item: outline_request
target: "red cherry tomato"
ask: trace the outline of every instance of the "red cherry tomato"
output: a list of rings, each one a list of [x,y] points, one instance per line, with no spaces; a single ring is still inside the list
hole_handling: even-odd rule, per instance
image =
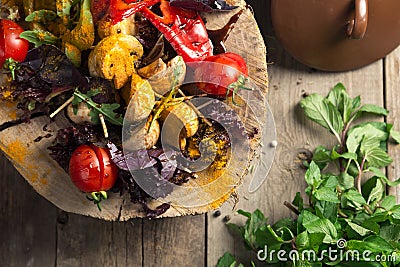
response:
[[[226,96],[228,86],[237,81],[240,75],[246,76],[248,75],[248,71],[245,60],[241,56],[237,54],[229,52],[208,57],[203,61],[199,63],[195,68],[195,72],[194,77],[197,82],[197,86],[202,90],[209,94],[219,96]],[[232,92],[229,92],[228,95],[232,95]],[[213,64],[207,64],[208,62]]]
[[[81,145],[72,154],[69,165],[69,172],[72,182],[82,191],[88,193],[106,191],[112,188],[116,181],[118,174],[118,167],[112,162],[110,153],[108,149],[98,147],[94,145]]]
[[[24,60],[28,52],[29,46],[29,42],[24,39],[18,37],[24,31],[23,28],[13,21],[5,19],[1,19],[0,22],[0,67],[3,66],[4,62],[7,58],[11,58],[19,62]]]

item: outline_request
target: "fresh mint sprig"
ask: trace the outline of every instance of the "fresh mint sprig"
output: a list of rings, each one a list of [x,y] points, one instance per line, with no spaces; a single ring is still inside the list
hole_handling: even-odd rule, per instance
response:
[[[330,131],[337,141],[336,145],[331,148],[319,146],[315,149],[311,162],[305,162],[307,169],[304,177],[307,184],[304,194],[297,193],[292,203],[285,203],[297,216],[296,220],[285,218],[271,225],[259,209],[252,213],[240,211],[238,212],[248,218],[245,225],[228,224],[228,227],[236,232],[243,238],[246,247],[258,253],[267,246],[269,250],[284,251],[287,257],[290,253],[316,252],[317,258],[299,258],[285,262],[280,261],[276,253],[265,258],[262,262],[267,266],[364,266],[368,267],[379,266],[400,266],[400,205],[396,205],[396,198],[386,194],[386,187],[400,185],[400,180],[390,181],[382,169],[392,162],[386,148],[390,139],[399,144],[400,133],[394,130],[392,124],[375,121],[356,123],[366,113],[384,116],[388,114],[387,110],[378,106],[369,104],[361,105],[361,97],[350,98],[344,86],[339,83],[330,92],[326,98],[314,93],[301,101],[300,105],[308,118]],[[232,254],[226,253],[218,263],[218,267],[238,265]],[[361,255],[368,253],[368,259],[361,258],[343,257],[349,251],[356,251]],[[335,260],[324,254],[327,248],[337,252]],[[307,200],[303,199],[302,195],[307,195]],[[339,246],[339,242],[344,241],[343,246]]]

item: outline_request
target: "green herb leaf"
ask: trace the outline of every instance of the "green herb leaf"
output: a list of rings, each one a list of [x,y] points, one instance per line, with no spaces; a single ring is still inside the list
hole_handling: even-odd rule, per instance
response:
[[[237,262],[235,258],[230,253],[226,252],[218,261],[216,267],[234,267],[238,266],[239,267],[243,267],[243,265],[241,264],[237,265]]]
[[[315,206],[315,211],[318,216],[322,218],[326,218],[330,220],[333,224],[334,223],[337,221],[338,211],[338,206],[335,202],[321,201],[316,201]]]
[[[365,204],[366,204],[366,202],[363,196],[355,189],[351,189],[342,194],[341,201],[341,203],[342,207],[347,208],[347,207],[358,208]]]
[[[331,155],[330,157],[331,151],[329,150],[323,146],[318,146],[314,151],[312,160],[317,164],[320,169],[324,169],[331,160]]]
[[[369,166],[376,167],[384,167],[389,165],[393,161],[389,155],[386,152],[379,148],[372,148],[367,150],[366,150],[364,155],[366,160],[369,164]]]
[[[365,236],[372,233],[372,231],[361,226],[352,222],[351,221],[351,220],[346,219],[345,221],[347,222],[348,226],[358,234],[361,236]]]
[[[337,194],[334,189],[326,187],[322,187],[322,188],[315,190],[313,195],[314,195],[315,198],[319,200],[324,201],[336,203],[340,203]]]
[[[347,173],[341,173],[339,177],[339,185],[341,189],[342,190],[346,190],[354,187],[354,177],[350,175]]]
[[[307,172],[306,170],[305,179],[306,181],[309,186],[313,187],[317,187],[322,183],[320,170],[316,163],[312,161],[309,166]]]
[[[380,206],[386,210],[389,210],[393,208],[396,204],[396,197],[391,195],[389,196],[387,196],[381,201]]]
[[[57,15],[60,17],[64,25],[66,26],[69,24],[70,16],[70,11],[72,6],[73,0],[56,0]]]
[[[364,151],[369,149],[374,148],[380,145],[380,142],[387,140],[388,134],[384,131],[378,128],[382,124],[368,123],[358,125],[354,127],[349,130],[347,138],[346,145],[348,149],[348,152],[352,153],[356,153],[362,142],[363,147]]]
[[[380,230],[380,236],[385,240],[391,242],[399,242],[400,240],[400,225],[385,225],[387,226],[382,226]]]
[[[256,240],[256,247],[259,248],[264,248],[266,244],[270,250],[279,250],[281,247],[285,242],[281,237],[277,235],[277,234],[272,228],[269,224],[267,226],[257,230],[255,234]]]
[[[367,203],[368,205],[372,203],[372,202],[379,201],[381,200],[385,192],[385,189],[383,184],[380,179],[377,178],[379,177],[373,177],[369,179],[368,180],[368,181],[363,184],[362,189],[362,193],[364,198],[367,199]]]
[[[395,205],[394,208],[393,206],[391,210],[390,208],[390,213],[392,218],[395,219],[400,220],[400,205]]]
[[[369,167],[368,170],[369,171],[373,172],[375,175],[376,176],[382,179],[384,183],[385,183],[389,186],[394,187],[392,186],[396,186],[400,184],[400,179],[398,179],[394,181],[389,180],[383,172],[379,169],[375,167]]]
[[[332,222],[325,218],[320,218],[317,216],[306,210],[304,210],[303,225],[309,233],[321,233],[325,234],[325,236],[323,240],[323,242],[329,244],[335,242],[338,236],[337,230],[336,229]]]
[[[358,157],[356,153],[352,153],[348,152],[341,154],[338,153],[334,150],[332,150],[331,157],[332,160],[335,160],[341,158],[353,160],[357,160],[357,156]]]
[[[301,107],[304,109],[305,115],[313,121],[328,129],[335,135],[339,142],[341,141],[339,134],[343,129],[343,121],[340,115],[338,108],[333,105],[329,100],[324,98],[320,95],[316,94],[313,94],[303,99],[300,103]]]
[[[120,105],[116,103],[108,104],[98,104],[94,102],[91,98],[75,89],[74,95],[75,97],[80,99],[86,103],[91,110],[90,115],[91,115],[91,119],[93,123],[99,123],[99,114],[103,114],[106,120],[116,125],[118,125],[122,126],[123,124],[123,117],[122,115],[115,112],[115,110],[119,108],[121,106]],[[90,93],[89,96],[91,96]]]
[[[292,202],[293,205],[297,207],[300,213],[303,209],[304,202],[302,197],[301,196],[300,192],[297,192],[295,197],[293,201]]]
[[[242,210],[239,210],[238,213],[248,218],[244,227],[235,230],[240,232],[245,242],[248,247],[254,250],[257,249],[258,245],[256,239],[256,233],[258,233],[259,229],[260,229],[267,226],[267,220],[264,216],[261,211],[257,209],[252,213],[246,212]]]
[[[38,47],[44,44],[55,45],[59,42],[59,38],[47,31],[41,30],[33,30],[31,31],[25,31],[21,33],[19,37],[27,40],[35,45],[35,47]]]
[[[328,98],[331,103],[338,108],[339,111],[342,115],[342,119],[345,124],[349,122],[352,113],[354,109],[353,106],[353,102],[349,96],[346,91],[346,89],[343,84],[339,83],[330,91],[329,95],[328,93]]]
[[[400,142],[400,132],[398,131],[396,131],[392,129],[390,131],[390,135],[397,144],[399,144]]]
[[[28,15],[25,19],[25,21],[30,22],[35,22],[42,23],[44,24],[48,22],[53,21],[57,18],[57,14],[54,11],[50,10],[38,10],[40,11],[35,11]]]
[[[365,104],[357,111],[360,112],[364,112],[373,114],[378,115],[383,115],[385,116],[389,114],[388,110],[385,109],[381,107],[371,104]]]

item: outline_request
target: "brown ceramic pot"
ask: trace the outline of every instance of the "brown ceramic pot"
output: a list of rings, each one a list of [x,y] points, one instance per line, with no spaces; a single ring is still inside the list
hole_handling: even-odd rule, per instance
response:
[[[373,62],[385,56],[400,44],[400,0],[271,0],[271,13],[273,26],[276,36],[283,46],[294,58],[307,65],[318,69],[332,71],[343,71],[358,68]]]

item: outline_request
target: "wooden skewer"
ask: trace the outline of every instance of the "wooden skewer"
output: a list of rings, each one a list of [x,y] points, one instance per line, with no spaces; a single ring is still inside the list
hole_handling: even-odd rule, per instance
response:
[[[99,114],[100,121],[103,129],[105,139],[106,138],[110,137],[109,136],[107,128],[103,114]]]
[[[50,118],[52,118],[56,115],[67,106],[74,100],[74,96],[71,97],[64,103],[52,113],[50,114]]]

